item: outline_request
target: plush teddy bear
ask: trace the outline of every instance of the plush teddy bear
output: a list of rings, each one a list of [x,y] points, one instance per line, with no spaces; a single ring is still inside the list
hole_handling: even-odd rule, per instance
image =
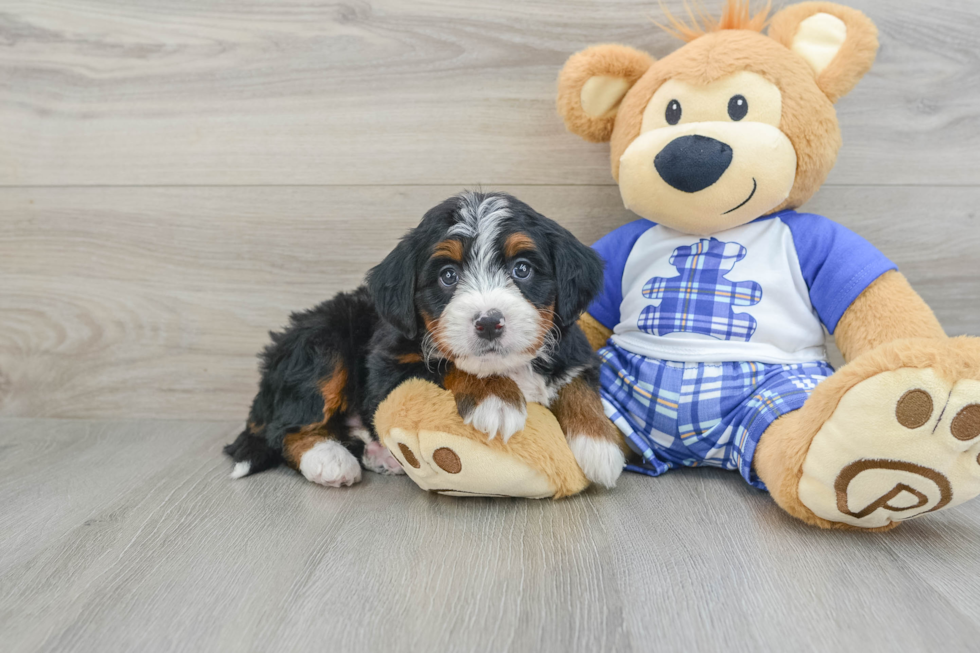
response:
[[[678,466],[715,466],[738,471],[747,483],[768,491],[780,507],[799,519],[824,528],[887,529],[906,519],[957,505],[980,493],[980,339],[947,337],[932,312],[884,255],[851,231],[823,217],[795,211],[817,191],[834,164],[842,141],[833,104],[851,90],[872,65],[878,47],[876,27],[861,12],[831,3],[807,2],[787,7],[768,19],[768,9],[751,15],[747,2],[729,0],[721,18],[688,25],[671,17],[669,29],[687,43],[661,61],[623,45],[597,45],[571,57],[559,75],[558,108],[570,131],[592,142],[610,141],[612,170],[626,206],[642,218],[605,235],[594,247],[606,261],[605,289],[579,321],[602,358],[602,398],[605,411],[637,456],[626,468],[656,476]],[[466,430],[456,415],[427,426],[420,388],[400,388],[377,414],[378,431],[434,440],[457,438]],[[826,361],[824,327],[834,336],[847,364],[836,373]],[[530,414],[526,429],[559,441],[556,422]],[[578,486],[553,483],[555,495],[570,494]],[[558,478],[554,461],[541,477]]]

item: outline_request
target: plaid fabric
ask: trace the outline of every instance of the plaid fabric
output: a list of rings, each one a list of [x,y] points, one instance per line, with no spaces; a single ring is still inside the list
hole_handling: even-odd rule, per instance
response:
[[[611,344],[599,351],[603,361],[601,372],[601,395],[606,414],[624,434],[633,449],[644,458],[641,466],[629,465],[628,469],[655,476],[677,466],[714,466],[737,471],[754,487],[766,489],[752,470],[752,459],[760,436],[776,418],[801,407],[818,383],[833,373],[833,368],[825,362],[794,364],[770,364],[743,362],[714,364],[671,362],[645,358]]]
[[[753,306],[762,300],[762,286],[754,281],[730,281],[724,277],[748,251],[738,243],[709,238],[692,245],[675,248],[669,262],[677,268],[679,275],[671,278],[654,277],[643,286],[643,296],[652,300],[660,300],[658,305],[645,307],[639,317],[637,326],[641,330],[658,336],[673,332],[689,332],[702,334],[723,340],[749,341],[756,330],[756,320],[748,313],[734,313],[733,306]]]

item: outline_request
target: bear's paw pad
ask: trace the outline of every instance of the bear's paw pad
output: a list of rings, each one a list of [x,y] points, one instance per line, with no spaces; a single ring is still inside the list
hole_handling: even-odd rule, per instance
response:
[[[802,503],[820,518],[872,529],[957,505],[980,494],[980,381],[965,378],[953,383],[942,379],[930,369],[903,368],[875,375],[854,386],[841,399],[835,411],[814,438],[806,457],[799,485],[799,497]]]

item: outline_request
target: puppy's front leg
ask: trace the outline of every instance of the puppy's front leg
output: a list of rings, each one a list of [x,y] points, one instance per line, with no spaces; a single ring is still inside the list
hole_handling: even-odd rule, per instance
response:
[[[454,368],[447,373],[444,379],[444,386],[453,393],[458,411],[464,422],[487,434],[491,439],[499,434],[505,442],[514,434],[523,430],[527,416],[526,400],[516,383],[510,378],[499,376],[477,377]]]
[[[624,468],[626,447],[623,437],[615,426],[605,415],[598,392],[597,378],[590,384],[581,375],[561,388],[551,408],[561,426],[575,458],[587,478],[592,482],[608,488],[614,487]]]

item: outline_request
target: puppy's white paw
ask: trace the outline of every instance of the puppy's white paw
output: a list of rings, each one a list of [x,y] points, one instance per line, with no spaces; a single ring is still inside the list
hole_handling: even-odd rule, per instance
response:
[[[248,475],[251,470],[251,461],[241,461],[235,463],[234,467],[230,475],[230,478],[235,479],[239,479]]]
[[[513,435],[524,428],[527,416],[526,406],[517,407],[502,400],[498,397],[491,395],[486,398],[465,418],[464,422],[487,434],[491,439],[499,433],[505,442]]]
[[[361,481],[361,468],[356,458],[341,444],[332,440],[324,440],[316,444],[301,456],[299,471],[310,481],[321,485],[333,487],[349,486]]]
[[[401,465],[386,447],[379,442],[371,441],[366,445],[362,460],[365,467],[373,472],[388,475],[406,474]]]
[[[625,457],[617,444],[608,441],[596,439],[586,435],[573,435],[568,438],[569,445],[577,462],[585,475],[592,482],[607,488],[614,487],[625,466]]]

